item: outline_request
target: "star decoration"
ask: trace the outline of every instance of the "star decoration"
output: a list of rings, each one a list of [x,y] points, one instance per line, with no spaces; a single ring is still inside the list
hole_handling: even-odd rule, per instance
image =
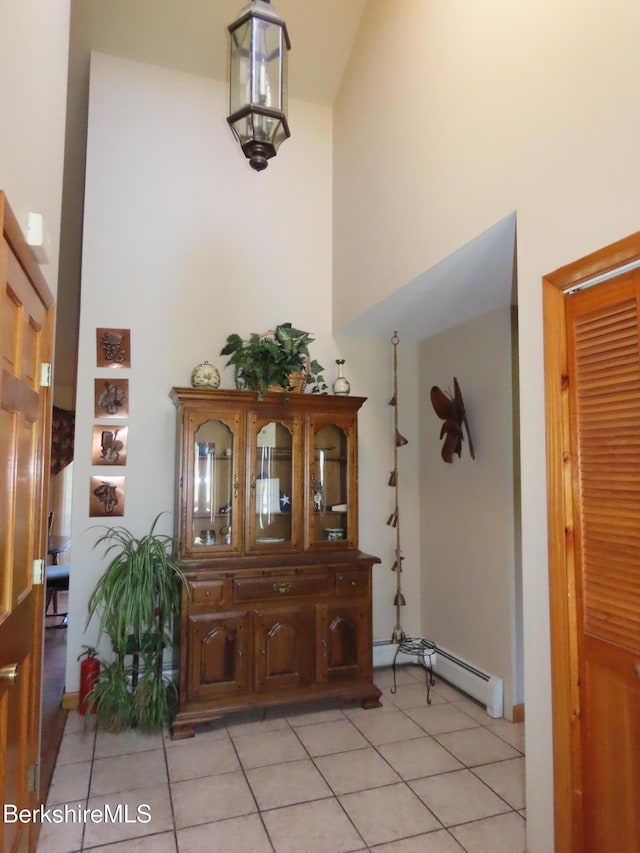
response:
[[[280,502],[280,508],[281,512],[287,511],[291,511],[291,504],[290,497],[285,494],[285,493],[281,491],[279,500]]]

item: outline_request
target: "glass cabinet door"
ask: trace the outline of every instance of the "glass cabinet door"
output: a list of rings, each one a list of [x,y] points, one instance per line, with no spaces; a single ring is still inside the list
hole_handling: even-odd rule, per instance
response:
[[[193,475],[191,484],[190,509],[187,526],[188,546],[200,553],[205,550],[213,552],[230,548],[234,542],[233,519],[233,503],[239,487],[237,473],[234,469],[234,432],[230,425],[221,420],[209,419],[197,425],[191,450],[192,455]]]
[[[331,547],[330,543],[339,543],[340,548],[356,540],[355,519],[355,508],[350,504],[350,500],[355,493],[355,486],[351,481],[354,477],[350,456],[350,425],[337,423],[315,423],[312,432],[313,443],[309,490],[308,547]]]
[[[299,514],[296,484],[297,469],[296,452],[299,439],[297,420],[268,420],[254,416],[250,423],[250,437],[251,449],[249,503],[247,511],[249,521],[246,546],[249,551],[287,550],[297,546],[297,529],[294,520]]]

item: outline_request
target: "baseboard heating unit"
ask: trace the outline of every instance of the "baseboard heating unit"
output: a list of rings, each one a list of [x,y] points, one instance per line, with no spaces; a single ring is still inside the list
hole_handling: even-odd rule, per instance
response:
[[[431,658],[435,676],[444,680],[486,706],[487,714],[494,718],[503,718],[503,679],[484,672],[472,664],[456,656],[449,651],[436,645],[436,654]],[[386,641],[377,641],[373,643],[374,667],[388,666],[392,664],[397,645]],[[409,661],[398,659],[398,665]]]

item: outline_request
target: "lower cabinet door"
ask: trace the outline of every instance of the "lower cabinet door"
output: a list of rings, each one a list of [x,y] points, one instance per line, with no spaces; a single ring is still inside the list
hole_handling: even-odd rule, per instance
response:
[[[371,633],[369,608],[366,604],[352,603],[340,603],[328,605],[318,605],[316,612],[316,680],[327,681],[366,677],[371,671]]]
[[[254,646],[256,690],[283,690],[300,686],[309,683],[311,679],[313,656],[312,636],[313,628],[312,612],[309,607],[301,605],[274,609],[257,609],[254,618]]]
[[[248,676],[249,639],[248,616],[246,612],[238,613],[190,614],[188,618],[188,648],[189,652],[188,671],[188,700],[195,701],[229,697],[247,692],[249,687]]]

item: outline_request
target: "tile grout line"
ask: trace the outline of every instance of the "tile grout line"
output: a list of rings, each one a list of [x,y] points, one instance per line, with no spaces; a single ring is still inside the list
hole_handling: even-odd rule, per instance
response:
[[[238,752],[233,735],[229,732],[229,728],[225,723],[225,728],[238,762],[247,786],[255,804],[260,821],[272,850],[277,853],[276,849],[265,822],[263,818],[261,810],[247,775],[246,770]],[[266,709],[263,709],[263,722],[266,721]]]
[[[360,735],[366,742],[368,746],[352,750],[344,750],[334,753],[328,753],[317,756],[318,758],[333,755],[345,754],[345,752],[354,752],[360,749],[371,748],[390,768],[399,778],[397,782],[393,782],[375,787],[376,790],[401,784],[410,791],[411,794],[424,806],[434,819],[438,821],[440,827],[429,832],[439,831],[441,829],[446,829],[440,820],[418,796],[411,788],[407,780],[403,778],[379,751],[377,747],[357,726],[350,718],[345,717],[352,725]],[[347,792],[340,795],[336,794],[330,783],[316,763],[314,756],[310,756],[311,760],[318,771],[335,796],[343,810],[365,844],[367,850],[371,849],[367,844],[350,817],[340,799],[340,797],[375,789],[368,788]],[[404,836],[400,839],[394,839],[394,841],[401,841],[414,836]],[[391,743],[402,742],[404,741],[392,741]],[[399,711],[403,710],[394,705]],[[404,715],[409,719],[408,715]]]
[[[93,744],[87,791],[87,794],[85,800],[85,807],[88,808],[90,799],[96,749],[97,737],[97,719],[93,731]],[[84,846],[86,831],[86,822],[83,822],[80,844],[80,850],[84,851]]]
[[[465,849],[450,831],[451,828],[478,822],[487,818],[481,818],[456,824],[451,827],[444,826],[437,816],[433,814],[429,808],[411,788],[410,780],[404,779],[380,751],[379,747],[410,741],[425,736],[437,744],[455,759],[461,763],[463,769],[469,770],[473,776],[502,801],[508,807],[506,811],[494,816],[504,815],[514,812],[525,822],[526,818],[513,806],[497,791],[476,773],[475,769],[491,764],[499,764],[519,757],[526,759],[526,755],[516,746],[500,734],[490,729],[488,723],[483,723],[468,715],[474,725],[465,732],[475,728],[485,728],[489,732],[515,751],[518,755],[474,765],[469,765],[460,760],[452,751],[438,741],[435,736],[409,715],[414,708],[402,708],[396,705],[392,699],[388,698],[394,710],[402,712],[403,717],[418,727],[425,735],[416,735],[416,738],[401,738],[376,745],[369,738],[358,726],[356,722],[345,714],[343,709],[337,708],[340,713],[340,719],[326,722],[348,721],[363,739],[364,745],[354,750],[341,750],[335,753],[327,753],[327,755],[343,755],[353,751],[370,748],[399,777],[397,782],[392,782],[387,785],[374,786],[378,788],[388,787],[402,783],[427,810],[447,833],[461,848]],[[281,730],[293,731],[307,758],[331,793],[331,797],[337,801],[350,824],[364,845],[364,849],[368,850],[373,849],[368,846],[341,802],[340,797],[346,795],[338,795],[318,765],[316,759],[324,756],[312,756],[298,733],[298,729],[324,724],[320,721],[304,725],[300,724],[296,727],[285,715],[284,719],[286,724]],[[272,809],[261,809],[247,776],[247,771],[239,755],[234,738],[226,725],[225,730],[230,741],[244,778],[252,797],[258,815],[272,849],[275,851],[275,846],[269,834],[262,814]],[[174,844],[179,851],[175,811],[173,797],[172,784],[169,771],[166,735],[163,729],[162,737],[163,754],[169,792],[169,799],[173,829]],[[86,807],[90,798],[96,759],[98,731],[96,727],[93,733],[93,740],[91,754],[88,785],[85,801]],[[442,702],[436,704],[455,707],[456,701],[441,696]],[[85,847],[86,825],[82,825],[81,850],[90,849]],[[431,774],[431,777],[417,777],[420,778],[431,778],[457,771],[449,770],[439,774]],[[401,684],[397,688],[414,687],[414,683]],[[302,801],[308,803],[330,798],[320,797],[315,799]],[[439,732],[436,734],[447,734],[461,731],[454,728],[453,732]],[[267,709],[263,709],[263,720],[266,720]],[[420,684],[419,680],[411,676],[415,684]],[[139,836],[140,838],[149,837],[158,833],[149,833],[149,836]],[[457,708],[462,713],[466,713],[463,708]],[[292,759],[292,761],[298,761],[306,759]],[[441,831],[438,828],[429,832]],[[359,793],[360,790],[347,793]],[[459,698],[466,698],[461,693]],[[366,788],[361,791],[373,790]],[[276,762],[281,764],[290,762]],[[285,808],[287,805],[276,808]],[[405,836],[410,838],[415,836]]]
[[[179,852],[179,847],[177,833],[177,829],[171,779],[170,775],[165,730],[163,725],[162,734],[163,747],[165,762],[165,766],[167,777],[168,792],[173,828],[173,834],[175,850]]]
[[[92,798],[91,789],[95,762],[112,758],[116,759],[135,754],[142,754],[158,750],[158,747],[126,753],[118,753],[114,755],[96,756],[98,735],[101,730],[105,734],[119,734],[111,732],[107,729],[100,729],[96,722],[94,733],[94,744],[90,775],[89,794],[87,801]],[[89,847],[85,847],[85,841],[86,823],[83,828],[81,852],[99,850],[104,847],[114,844],[130,842],[135,842],[136,840],[162,834],[169,830],[161,830],[119,840],[107,840],[99,844]],[[126,790],[92,795],[99,797],[109,798],[144,790],[147,786]],[[166,764],[166,751],[164,739],[164,728],[159,732],[162,742],[162,747],[164,754],[168,788],[168,768]],[[173,805],[169,789],[170,805],[173,819]],[[173,822],[175,830],[175,818]],[[176,850],[178,849],[176,840]]]
[[[464,762],[443,744],[435,738],[434,734],[451,734],[457,731],[468,731],[472,729],[456,730],[449,732],[439,732],[433,734],[425,731],[431,738],[463,765],[463,768],[468,771],[489,790],[505,803],[508,808],[506,811],[469,821],[465,821],[458,824],[453,824],[449,827],[443,826],[461,847],[461,842],[452,835],[449,831],[450,829],[485,820],[490,817],[495,817],[511,813],[516,813],[524,822],[526,820],[515,807],[510,804],[499,792],[494,790],[489,784],[474,772],[475,768],[502,763],[508,761],[512,761],[518,758],[526,758],[526,755],[519,749],[496,732],[491,731],[488,724],[479,722],[470,717],[477,725],[470,728],[484,728],[491,734],[495,736],[518,753],[518,756],[496,760],[474,765],[469,765]],[[445,699],[445,703],[455,706],[455,701]],[[420,778],[433,778],[442,774],[434,774],[434,776]],[[420,728],[424,728],[417,721],[413,720]],[[412,709],[398,709],[404,712]],[[461,713],[465,713],[462,709],[458,709]],[[407,714],[406,716],[411,720],[413,719]],[[459,770],[445,772],[460,772]]]
[[[360,839],[364,845],[365,850],[369,849],[368,845],[340,800],[339,796],[335,792],[333,788],[317,766],[313,756],[311,754],[302,741],[294,727],[291,727],[309,758],[311,762],[327,785],[331,791],[336,802]]]
[[[473,765],[466,764],[443,744],[435,738],[433,734],[427,732],[441,747],[449,752],[454,758],[462,763],[464,768],[470,772],[477,779],[508,806],[508,811],[497,814],[507,814],[509,811],[518,813],[518,810],[507,801],[499,792],[494,790],[488,783],[473,771],[477,768],[502,763],[508,761],[512,761],[518,758],[526,758],[524,754],[516,747],[496,732],[491,731],[488,724],[473,720],[479,724],[473,728],[483,727],[491,734],[497,737],[504,743],[520,754],[515,757],[505,758]],[[465,729],[463,730],[454,730],[451,732],[439,732],[434,734],[451,734],[457,731],[467,731],[471,729]],[[472,823],[477,821],[467,821],[460,824],[453,824],[452,827],[454,827],[468,823]],[[456,703],[450,700],[445,700],[446,703],[455,706]],[[459,709],[461,713],[466,713],[461,709]],[[414,721],[418,725],[422,728],[418,722]],[[461,772],[458,770],[449,772]],[[434,778],[432,777],[421,777],[424,778]],[[523,820],[527,820],[520,815]],[[434,774],[438,776],[443,774]]]
[[[420,727],[425,733],[429,737],[436,743],[448,752],[452,757],[463,765],[463,769],[468,771],[501,800],[503,801],[508,808],[507,811],[470,821],[461,822],[460,824],[452,824],[451,827],[445,826],[435,814],[434,816],[442,825],[442,826],[461,847],[463,845],[449,832],[450,828],[455,828],[457,827],[487,819],[487,817],[494,817],[515,812],[522,819],[526,821],[526,818],[519,814],[518,810],[514,807],[501,795],[475,773],[473,768],[497,764],[516,759],[517,757],[526,758],[525,754],[512,744],[495,732],[491,731],[488,724],[482,723],[471,717],[470,718],[476,725],[464,730],[454,730],[451,732],[443,732],[433,733],[429,732],[415,720],[406,713],[409,709],[401,708],[393,703],[395,707],[399,710],[410,720]],[[436,739],[435,734],[450,734],[459,731],[468,731],[474,728],[485,728],[490,733],[496,736],[504,743],[520,754],[515,757],[500,759],[496,761],[485,762],[484,764],[470,765],[466,764],[454,753]],[[439,774],[434,774],[428,777],[418,777],[421,778],[432,778],[454,772],[460,772],[459,768],[458,770],[445,771],[445,773]],[[456,702],[442,697],[445,702],[437,704],[446,704],[455,706]],[[371,745],[385,761],[385,756],[380,753],[375,744],[371,743]],[[407,784],[414,795],[418,796],[410,786],[409,780],[403,780]],[[391,741],[391,743],[407,742],[405,741]],[[465,713],[462,709],[458,709],[461,713]],[[387,745],[389,744],[379,744],[379,746]],[[366,735],[361,732],[366,740]],[[419,780],[410,780],[414,782]],[[419,796],[418,799],[423,802]],[[396,770],[390,765],[394,771]],[[426,804],[422,803],[427,807]]]

